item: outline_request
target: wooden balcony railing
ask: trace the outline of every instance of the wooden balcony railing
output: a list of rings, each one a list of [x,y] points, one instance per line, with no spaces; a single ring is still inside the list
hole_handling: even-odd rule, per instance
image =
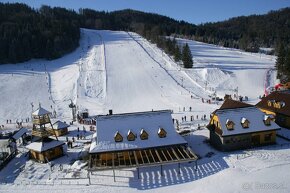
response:
[[[51,136],[55,135],[54,134],[53,130],[48,128],[42,128],[40,129],[33,129],[32,131],[32,135],[35,136],[43,138]]]

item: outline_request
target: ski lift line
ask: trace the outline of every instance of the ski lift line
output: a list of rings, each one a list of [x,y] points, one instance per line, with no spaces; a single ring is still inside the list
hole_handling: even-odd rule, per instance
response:
[[[192,92],[178,82],[164,67],[153,57],[149,54],[149,53],[140,42],[139,42],[128,32],[127,32],[130,37],[144,50],[151,59],[155,62],[170,76],[177,84],[178,85],[189,92],[190,93],[198,97],[202,98],[202,97]]]

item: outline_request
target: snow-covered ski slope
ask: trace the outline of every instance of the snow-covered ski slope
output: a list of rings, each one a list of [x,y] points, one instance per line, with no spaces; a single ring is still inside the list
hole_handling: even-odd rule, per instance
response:
[[[209,117],[209,113],[221,105],[202,103],[201,99],[216,91],[218,95],[233,94],[233,89],[239,86],[239,94],[249,96],[252,103],[258,102],[257,96],[263,94],[265,84],[274,84],[274,58],[263,55],[251,54],[247,53],[192,41],[187,41],[191,48],[195,63],[193,69],[186,70],[180,67],[168,56],[155,46],[135,33],[127,32],[100,31],[81,29],[80,47],[72,53],[54,61],[32,60],[18,65],[0,65],[0,89],[1,93],[0,108],[0,125],[13,128],[16,124],[6,124],[6,120],[10,119],[14,122],[24,120],[30,116],[32,109],[36,109],[39,102],[46,108],[51,111],[55,110],[59,119],[71,121],[71,112],[68,106],[71,100],[76,103],[79,109],[89,109],[90,115],[108,113],[108,109],[113,109],[114,113],[163,109],[174,109],[173,117],[181,120],[181,116],[200,116],[193,121],[181,123],[182,128],[195,130],[192,134],[185,138],[194,151],[202,157],[198,162],[198,171],[193,170],[192,164],[182,164],[181,174],[178,174],[178,165],[163,166],[164,177],[160,172],[160,167],[141,168],[139,181],[136,169],[116,170],[117,182],[113,182],[112,171],[104,171],[91,175],[93,185],[86,186],[88,179],[59,179],[69,177],[65,173],[54,169],[51,181],[49,174],[49,166],[27,161],[24,171],[20,172],[19,165],[25,164],[27,157],[23,154],[13,160],[5,172],[6,176],[0,175],[0,179],[8,179],[8,185],[0,184],[0,192],[89,192],[137,192],[141,191],[158,192],[289,192],[289,172],[284,172],[289,170],[289,142],[278,138],[278,145],[257,148],[247,151],[239,151],[224,153],[215,150],[204,142],[208,136],[208,129],[197,130],[197,125],[207,124],[208,120],[200,120],[201,116],[205,114]],[[76,136],[76,128],[80,125],[72,125],[69,137]],[[62,163],[69,166],[65,156],[55,161],[58,165]],[[215,152],[214,156],[207,158],[207,152]],[[187,40],[178,40],[182,43]],[[84,169],[82,174],[87,175]],[[37,184],[43,182],[47,185]],[[77,147],[72,150],[77,152]]]
[[[201,98],[206,98],[215,91],[221,96],[226,93],[233,94],[235,88],[239,86],[239,94],[249,96],[253,102],[257,101],[257,97],[263,93],[266,74],[268,70],[274,67],[274,59],[258,55],[253,55],[236,50],[232,50],[193,41],[187,41],[190,45],[195,63],[193,69],[185,70],[178,65],[157,47],[135,33],[116,31],[100,31],[81,29],[80,47],[72,53],[54,61],[32,60],[21,64],[0,66],[0,85],[2,96],[0,103],[0,123],[5,123],[8,118],[14,121],[29,118],[32,110],[37,108],[39,103],[50,110],[55,111],[58,117],[64,119],[71,119],[71,112],[68,106],[71,100],[77,104],[78,109],[88,109],[91,114],[107,113],[110,108],[116,113],[136,111],[142,111],[162,109],[172,109],[176,111],[185,107],[193,106],[193,110],[207,113],[213,111],[217,106],[201,103]],[[187,40],[179,40],[183,44]]]
[[[276,81],[273,75],[270,80],[265,80],[267,72],[276,73],[273,71],[276,57],[257,53],[250,53],[235,49],[227,48],[195,41],[186,40],[182,39],[178,39],[179,44],[183,44],[188,43],[191,50],[194,62],[194,69],[186,71],[193,78],[195,77],[200,84],[207,84],[207,88],[214,88],[218,95],[231,94],[231,92],[238,87],[238,94],[254,99],[258,96],[263,94],[265,87],[272,86]]]

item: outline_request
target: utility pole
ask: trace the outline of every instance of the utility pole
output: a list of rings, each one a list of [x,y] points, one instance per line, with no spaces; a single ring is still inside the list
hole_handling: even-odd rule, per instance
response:
[[[76,106],[70,98],[71,103],[69,104],[69,108],[73,109],[72,110],[72,113],[73,121],[76,121]]]

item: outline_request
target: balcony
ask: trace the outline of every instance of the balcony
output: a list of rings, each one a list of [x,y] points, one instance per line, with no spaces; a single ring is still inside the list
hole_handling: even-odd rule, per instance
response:
[[[44,138],[51,136],[55,135],[54,134],[53,129],[47,128],[36,128],[38,129],[33,129],[32,131],[32,135],[35,136],[39,137]]]
[[[50,118],[48,117],[42,117],[44,118],[33,119],[33,124],[37,125],[41,125],[45,124],[50,123]]]

